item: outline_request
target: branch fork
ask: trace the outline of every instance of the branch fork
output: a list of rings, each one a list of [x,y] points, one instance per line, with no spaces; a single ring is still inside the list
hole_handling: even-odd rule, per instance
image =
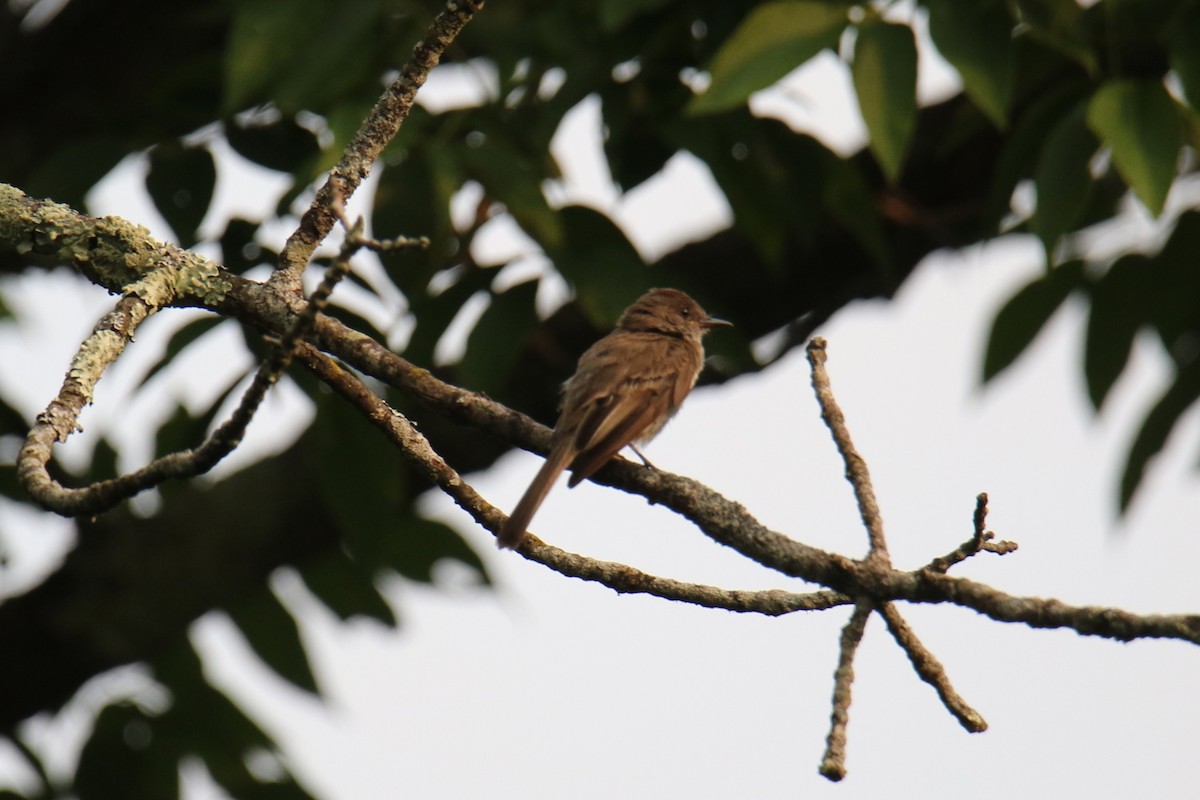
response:
[[[922,643],[900,613],[895,603],[864,591],[854,594],[855,610],[842,632],[832,700],[831,725],[819,772],[832,781],[840,781],[846,774],[845,759],[854,656],[864,633],[867,620],[873,611],[879,613],[893,638],[905,652],[919,677],[932,686],[947,709],[968,732],[983,732],[988,724],[954,689],[941,663]],[[825,422],[845,465],[845,474],[853,489],[863,523],[868,535],[869,551],[862,564],[882,574],[893,570],[887,548],[881,513],[877,503],[866,462],[854,447],[844,416],[834,397],[825,365],[827,360],[826,341],[816,336],[806,347],[812,375],[812,384]],[[951,566],[985,550],[1002,555],[1017,548],[1012,542],[992,543],[993,534],[985,531],[987,494],[979,494],[974,517],[974,537],[950,554],[934,560],[926,569],[943,575]]]

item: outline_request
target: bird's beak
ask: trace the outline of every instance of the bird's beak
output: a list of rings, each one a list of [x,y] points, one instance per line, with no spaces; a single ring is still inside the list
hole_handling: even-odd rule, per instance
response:
[[[722,327],[732,327],[734,323],[721,319],[709,317],[701,322],[701,326],[705,328]]]

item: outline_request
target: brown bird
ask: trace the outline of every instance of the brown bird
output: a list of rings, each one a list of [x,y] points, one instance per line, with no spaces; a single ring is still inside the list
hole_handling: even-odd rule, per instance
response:
[[[623,312],[614,330],[591,346],[579,359],[575,375],[564,384],[551,452],[500,532],[497,541],[500,548],[516,548],[522,543],[526,528],[560,473],[569,466],[573,473],[567,484],[572,488],[590,476],[626,446],[650,441],[676,412],[696,382],[704,362],[702,338],[710,327],[731,325],[725,321],[712,318],[689,296],[675,289],[651,289]]]

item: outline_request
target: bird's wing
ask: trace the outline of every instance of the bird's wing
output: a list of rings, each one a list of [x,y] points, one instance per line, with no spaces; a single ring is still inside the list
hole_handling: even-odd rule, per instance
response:
[[[622,392],[599,399],[584,418],[577,433],[576,442],[580,449],[571,466],[572,474],[567,485],[573,487],[590,476],[624,447],[640,438],[660,416],[667,412],[669,402],[666,382],[633,386],[631,391]]]
[[[572,475],[567,484],[572,487],[589,477],[626,445],[652,437],[679,406],[694,383],[697,366],[691,360],[700,358],[684,342],[657,334],[627,334],[616,342],[610,337],[600,340],[580,361],[580,368],[567,387],[564,397],[564,409],[572,409],[571,420],[564,417],[560,424],[574,432],[572,437],[577,453],[571,464]],[[636,339],[639,345],[638,358],[632,360],[621,345]]]

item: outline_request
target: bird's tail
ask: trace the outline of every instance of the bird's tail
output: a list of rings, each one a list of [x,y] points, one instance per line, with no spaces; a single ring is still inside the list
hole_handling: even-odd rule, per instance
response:
[[[517,505],[501,528],[497,538],[497,545],[501,548],[515,549],[520,545],[524,537],[527,527],[561,472],[568,466],[574,454],[572,448],[562,443],[553,449]]]

